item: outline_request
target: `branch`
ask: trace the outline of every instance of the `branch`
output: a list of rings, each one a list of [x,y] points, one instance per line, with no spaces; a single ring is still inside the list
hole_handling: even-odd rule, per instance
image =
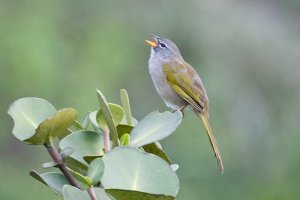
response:
[[[97,200],[97,199],[93,186],[90,187],[90,189],[89,187],[87,191],[91,199],[92,200]]]
[[[110,139],[109,130],[107,126],[103,131],[104,146],[104,149],[105,153],[111,150],[110,143]]]
[[[63,160],[62,156],[60,154],[53,143],[51,139],[50,140],[49,142],[45,144],[45,146],[47,149],[54,162],[57,163],[58,167],[68,180],[71,184],[73,186],[79,188],[77,189],[81,189],[79,185],[78,184],[75,179],[67,169],[67,167]]]

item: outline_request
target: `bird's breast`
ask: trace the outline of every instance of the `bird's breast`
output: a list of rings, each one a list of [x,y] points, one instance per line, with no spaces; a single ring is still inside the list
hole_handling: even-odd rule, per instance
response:
[[[168,83],[164,72],[161,64],[150,60],[149,63],[149,72],[155,87],[158,93],[164,101],[166,105],[172,109],[176,110],[187,104],[187,102],[176,93]]]

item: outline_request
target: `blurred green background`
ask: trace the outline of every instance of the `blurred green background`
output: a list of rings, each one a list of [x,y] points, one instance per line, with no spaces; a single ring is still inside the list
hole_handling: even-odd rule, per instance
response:
[[[153,110],[163,111],[167,109],[153,87],[148,71],[147,65],[150,49],[143,41],[152,33],[167,37],[176,42],[185,58],[200,74],[210,97],[210,117],[223,157],[226,172],[221,176],[219,171],[202,124],[191,112],[186,112],[184,120],[179,129],[162,143],[174,162],[180,165],[178,173],[181,183],[180,193],[178,199],[186,200],[205,199],[281,200],[286,199],[298,199],[300,195],[300,120],[300,0],[278,1],[257,0],[177,1],[172,0],[156,1],[106,1],[94,0],[86,1],[72,0],[30,1],[0,0],[0,124],[1,128],[0,141],[0,199],[47,200],[58,199],[50,190],[33,179],[27,174],[31,168],[42,172],[41,163],[49,161],[50,157],[42,147],[28,146],[16,140],[11,133],[13,124],[6,112],[10,103],[19,98],[29,96],[41,97],[49,101],[58,108],[73,107],[79,110],[81,119],[86,111],[97,109],[98,104],[94,89],[100,88],[110,102],[120,103],[119,89],[126,88],[131,99],[133,114],[138,120]]]

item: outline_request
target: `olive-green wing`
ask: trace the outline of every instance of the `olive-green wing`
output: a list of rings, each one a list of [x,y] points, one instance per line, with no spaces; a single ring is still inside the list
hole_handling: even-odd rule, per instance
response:
[[[198,74],[189,64],[185,63],[181,64],[175,63],[169,63],[162,66],[167,80],[170,85],[177,94],[178,94],[184,99],[194,108],[200,112],[207,109],[208,104],[208,100],[206,92],[201,80]]]
[[[177,94],[178,94],[190,104],[197,112],[195,112],[202,120],[206,129],[211,145],[215,154],[216,159],[222,173],[224,172],[224,168],[220,152],[214,135],[208,120],[208,98],[205,89],[199,76],[195,70],[188,64],[168,63],[163,66],[163,69],[166,76],[168,82]]]

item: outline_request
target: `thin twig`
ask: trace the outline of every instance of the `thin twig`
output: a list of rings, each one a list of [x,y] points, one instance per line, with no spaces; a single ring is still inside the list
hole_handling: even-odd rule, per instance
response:
[[[97,199],[93,186],[90,187],[90,189],[89,187],[87,191],[91,199],[92,200],[97,200]]]
[[[80,189],[81,189],[79,185],[78,184],[75,179],[67,169],[67,167],[63,160],[62,156],[60,154],[56,148],[52,141],[48,142],[50,143],[45,144],[45,146],[47,149],[54,162],[57,163],[58,167],[68,180],[71,184],[71,185]]]

